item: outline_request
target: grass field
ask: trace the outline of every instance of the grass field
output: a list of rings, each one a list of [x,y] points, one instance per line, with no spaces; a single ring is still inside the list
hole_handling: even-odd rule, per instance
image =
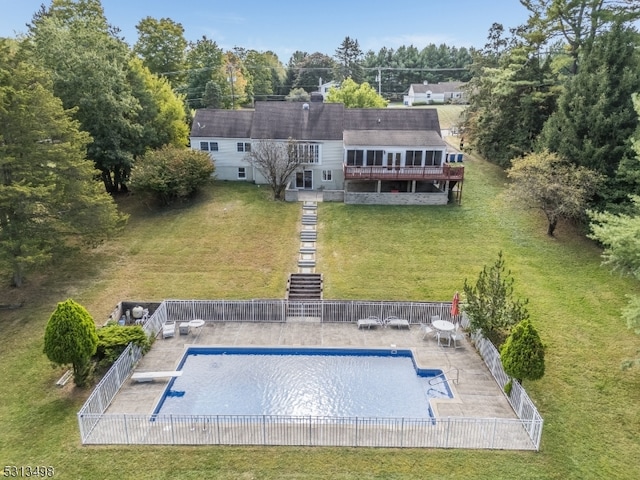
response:
[[[137,203],[135,196],[120,200],[123,209],[132,215],[125,234],[92,252],[69,255],[46,270],[30,276],[23,290],[0,287],[1,304],[25,302],[23,308],[0,311],[0,459],[4,465],[53,465],[57,478],[120,479],[421,479],[425,478],[516,479],[640,479],[640,370],[620,371],[621,360],[635,356],[639,338],[628,331],[618,314],[627,294],[637,290],[637,282],[614,275],[600,265],[599,250],[568,225],[559,225],[556,238],[547,238],[544,219],[537,212],[520,212],[500,198],[505,179],[499,168],[473,158],[467,162],[462,204],[443,207],[354,206],[328,203],[320,205],[318,267],[325,277],[325,298],[449,300],[455,290],[461,290],[465,279],[474,280],[483,265],[493,263],[501,249],[516,281],[517,295],[529,298],[532,319],[547,346],[546,377],[525,384],[545,420],[540,453],[491,451],[259,447],[81,447],[75,415],[89,392],[53,386],[61,372],[51,368],[42,352],[44,327],[57,302],[71,297],[86,306],[100,324],[119,300],[160,300],[166,298],[283,298],[288,272],[295,271],[300,205],[270,202],[268,190],[251,185],[217,182],[191,204],[160,212]]]

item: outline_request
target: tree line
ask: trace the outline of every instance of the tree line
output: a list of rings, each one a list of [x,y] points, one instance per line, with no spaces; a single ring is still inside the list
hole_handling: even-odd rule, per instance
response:
[[[520,0],[530,13],[528,23],[508,31],[500,24],[492,25],[485,48],[474,52],[468,89],[469,104],[464,124],[465,147],[506,169],[510,183],[506,195],[523,207],[540,209],[548,218],[548,235],[553,236],[560,219],[577,220],[588,236],[603,245],[605,263],[617,270],[640,278],[637,260],[640,256],[640,125],[640,35],[635,27],[640,16],[640,2],[628,0]],[[630,327],[640,334],[640,298],[632,295],[622,314]],[[626,365],[640,362],[632,359]]]

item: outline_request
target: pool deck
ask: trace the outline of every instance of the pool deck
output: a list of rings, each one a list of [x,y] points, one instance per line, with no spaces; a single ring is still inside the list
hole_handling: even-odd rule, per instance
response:
[[[180,336],[178,328],[174,337],[165,339],[158,337],[150,351],[141,360],[134,371],[174,371],[188,346],[289,346],[363,348],[385,348],[412,349],[419,368],[440,369],[446,373],[454,399],[433,399],[432,404],[436,417],[501,418],[517,418],[507,399],[467,337],[458,348],[439,346],[433,337],[423,338],[419,326],[413,325],[410,329],[382,328],[358,329],[356,324],[321,323],[301,321],[282,323],[208,323],[199,328],[192,328],[189,334]],[[151,414],[170,379],[160,378],[150,382],[126,381],[105,413]],[[456,382],[456,368],[458,373]]]

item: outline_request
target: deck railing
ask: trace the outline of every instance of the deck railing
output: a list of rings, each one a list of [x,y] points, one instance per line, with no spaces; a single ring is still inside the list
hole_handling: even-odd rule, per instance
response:
[[[446,417],[433,419],[334,417],[253,416],[201,416],[105,414],[107,408],[142,356],[140,348],[129,345],[96,387],[77,415],[82,444],[172,444],[365,446],[374,447],[416,447],[539,450],[543,421],[535,406],[519,383],[514,381],[509,400],[519,419]],[[322,322],[352,322],[373,315],[383,318],[395,316],[407,319],[412,324],[429,323],[433,314],[452,321],[449,302],[320,301],[316,302],[290,302],[285,300],[202,301],[166,300],[142,326],[150,336],[156,336],[165,321],[188,321],[198,318],[210,322],[285,322],[292,317],[314,317]],[[509,380],[502,367],[497,350],[480,335],[474,334],[472,339],[500,388]],[[462,317],[462,325],[467,327],[467,319]]]
[[[464,167],[462,166],[445,164],[440,166],[408,167],[359,166],[344,166],[344,177],[348,180],[449,180],[461,181],[464,177]]]

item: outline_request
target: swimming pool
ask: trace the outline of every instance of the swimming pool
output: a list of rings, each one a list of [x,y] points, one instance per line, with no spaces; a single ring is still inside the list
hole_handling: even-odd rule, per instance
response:
[[[178,367],[184,374],[170,381],[155,409],[153,414],[206,415],[268,415],[349,417],[433,418],[429,401],[434,398],[452,398],[452,394],[446,381],[433,378],[442,374],[441,370],[418,369],[411,350],[307,348],[257,348],[191,347],[185,353]]]

